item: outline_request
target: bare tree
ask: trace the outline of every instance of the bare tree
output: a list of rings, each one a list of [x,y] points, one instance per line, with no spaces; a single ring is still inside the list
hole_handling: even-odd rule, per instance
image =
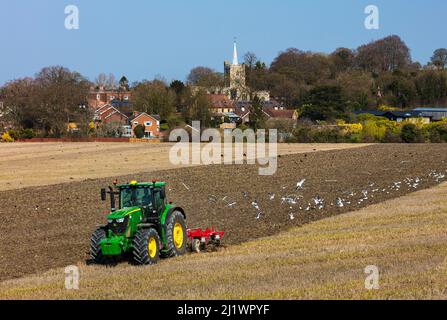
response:
[[[255,53],[249,52],[247,52],[244,56],[244,62],[247,68],[250,70],[254,69],[255,66],[258,61],[258,59]]]
[[[404,69],[409,67],[412,63],[411,59],[410,50],[405,43],[401,40],[399,36],[394,35],[360,46],[357,50],[357,54],[356,59],[357,65],[367,71],[378,73],[388,71],[393,71],[397,69]]]
[[[200,66],[192,69],[189,74],[187,78],[188,84],[193,85],[209,88],[219,87],[223,85],[223,78],[222,74],[218,73],[212,69],[205,67]]]
[[[96,77],[94,82],[96,86],[101,87],[105,87],[107,82],[107,75],[105,73],[101,73]]]

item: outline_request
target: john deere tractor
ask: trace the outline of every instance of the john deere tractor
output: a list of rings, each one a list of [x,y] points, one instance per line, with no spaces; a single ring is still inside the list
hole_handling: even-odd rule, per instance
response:
[[[186,251],[187,241],[186,216],[183,209],[167,202],[165,189],[166,183],[162,182],[140,183],[133,181],[127,184],[116,185],[107,189],[101,189],[101,199],[105,201],[109,193],[111,204],[111,213],[107,216],[108,224],[98,227],[91,237],[91,245],[90,252],[92,260],[96,263],[101,264],[108,262],[113,258],[129,255],[137,265],[147,265],[157,263],[160,257],[170,257],[183,255]],[[118,199],[118,206],[115,204]]]

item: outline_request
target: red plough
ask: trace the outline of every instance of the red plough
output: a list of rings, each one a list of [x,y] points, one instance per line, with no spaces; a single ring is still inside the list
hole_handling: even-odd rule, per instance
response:
[[[225,232],[223,231],[217,231],[213,227],[205,230],[199,228],[195,229],[187,229],[187,236],[191,243],[191,250],[198,253],[201,251],[206,249],[207,245],[212,244],[216,247],[220,245],[222,239]]]

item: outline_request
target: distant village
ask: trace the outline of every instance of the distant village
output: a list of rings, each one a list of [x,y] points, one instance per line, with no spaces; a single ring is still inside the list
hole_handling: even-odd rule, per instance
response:
[[[130,86],[126,77],[122,77],[118,86],[102,82],[92,83],[62,67],[44,68],[34,79],[26,78],[9,82],[0,90],[0,133],[3,141],[25,140],[37,137],[81,137],[90,136],[132,139],[142,141],[166,141],[171,129],[189,126],[194,119],[202,121],[203,128],[210,127],[226,130],[253,128],[278,129],[281,142],[447,142],[447,107],[436,103],[447,99],[447,81],[445,67],[447,63],[447,50],[442,49],[433,63],[423,67],[411,61],[409,50],[399,37],[391,36],[358,48],[356,52],[341,47],[329,56],[289,49],[278,56],[269,68],[248,52],[240,63],[236,41],[233,45],[232,62],[224,61],[222,74],[203,67],[192,69],[190,78],[197,72],[195,79],[189,79],[186,83],[176,80],[169,85],[157,80],[137,83]],[[76,88],[61,88],[56,78],[66,76],[68,83],[76,82]],[[389,47],[398,48],[389,61],[383,62]],[[40,83],[52,83],[46,94],[39,94]],[[366,52],[378,53],[382,50],[382,54],[371,60]],[[83,91],[88,92],[85,101],[80,101]],[[416,98],[422,102],[418,105],[410,107]],[[209,76],[211,81],[201,81]],[[265,88],[272,88],[273,93]]]
[[[252,92],[246,84],[245,64],[239,63],[237,47],[235,42],[232,63],[224,61],[224,86],[210,89],[192,85],[192,91],[205,90],[209,97],[211,102],[209,109],[212,120],[218,120],[219,128],[226,130],[234,129],[240,125],[249,124],[253,98],[257,97],[261,105],[263,116],[271,123],[278,121],[293,124],[298,120],[298,111],[287,109],[277,100],[271,99],[269,91],[258,91]],[[135,127],[144,126],[144,139],[164,139],[166,133],[160,127],[161,115],[135,111],[129,113],[121,110],[123,106],[127,109],[132,103],[132,91],[107,90],[103,87],[91,88],[87,104],[94,109],[94,121],[96,126],[118,124],[122,126],[121,137],[135,137]]]

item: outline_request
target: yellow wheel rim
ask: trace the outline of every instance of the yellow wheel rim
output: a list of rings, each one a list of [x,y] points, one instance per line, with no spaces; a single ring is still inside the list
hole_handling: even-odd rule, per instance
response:
[[[176,223],[174,227],[174,241],[176,248],[180,248],[183,246],[184,236],[183,228],[181,224],[180,223]]]
[[[155,239],[154,238],[150,238],[149,243],[148,241],[148,246],[149,256],[152,258],[156,257],[157,251],[157,243]]]

